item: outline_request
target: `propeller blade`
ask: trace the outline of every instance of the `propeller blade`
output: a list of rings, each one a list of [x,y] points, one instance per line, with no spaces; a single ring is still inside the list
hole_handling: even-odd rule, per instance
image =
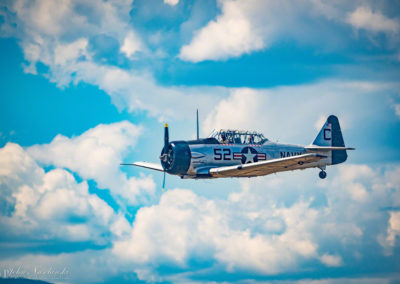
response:
[[[164,147],[165,153],[169,144],[169,134],[168,125],[166,122],[164,132]]]
[[[166,172],[164,170],[163,175],[163,180],[162,187],[162,191],[164,191],[165,187]]]

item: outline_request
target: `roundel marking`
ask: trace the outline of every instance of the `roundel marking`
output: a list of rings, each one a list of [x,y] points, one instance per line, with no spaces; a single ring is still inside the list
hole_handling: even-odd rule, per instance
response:
[[[242,154],[241,160],[242,164],[252,163],[254,162],[258,162],[258,153],[254,148],[250,147],[244,147],[241,152]]]

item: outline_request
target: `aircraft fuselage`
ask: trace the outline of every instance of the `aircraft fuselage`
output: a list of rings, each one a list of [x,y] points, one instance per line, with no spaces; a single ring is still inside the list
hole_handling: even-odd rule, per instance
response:
[[[184,172],[174,173],[184,178],[209,178],[208,172],[210,168],[239,165],[289,157],[310,153],[305,147],[297,145],[285,144],[276,143],[269,141],[262,145],[252,144],[191,144],[192,141],[172,141],[171,144],[178,143],[187,143],[190,153],[190,162],[185,174]],[[308,168],[315,167],[324,168],[328,165],[331,165],[331,159],[328,157],[317,162],[308,164],[299,168]]]

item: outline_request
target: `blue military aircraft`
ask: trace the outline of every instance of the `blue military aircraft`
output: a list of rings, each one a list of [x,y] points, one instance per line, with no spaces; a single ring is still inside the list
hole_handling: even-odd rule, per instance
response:
[[[179,176],[183,178],[202,179],[228,177],[253,177],[266,175],[279,172],[310,168],[320,168],[319,177],[324,180],[327,175],[325,170],[327,165],[334,165],[345,162],[347,158],[347,150],[355,150],[345,146],[338,119],[335,115],[330,115],[312,144],[305,146],[279,143],[273,142],[264,137],[261,133],[250,131],[230,130],[215,130],[206,138],[199,138],[198,121],[197,113],[197,139],[186,141],[181,140],[169,142],[168,124],[165,124],[164,137],[164,144],[160,157],[161,165],[147,162],[136,162],[132,164],[121,164],[125,165],[131,165],[159,171],[164,173],[163,189],[165,181],[165,173]]]

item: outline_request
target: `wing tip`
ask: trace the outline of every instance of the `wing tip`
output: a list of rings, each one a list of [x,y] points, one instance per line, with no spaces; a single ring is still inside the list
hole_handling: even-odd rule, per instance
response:
[[[149,169],[163,172],[164,170],[161,165],[153,163],[141,161],[140,162],[136,162],[128,164],[129,163],[123,163],[120,165],[126,165],[140,167]]]

